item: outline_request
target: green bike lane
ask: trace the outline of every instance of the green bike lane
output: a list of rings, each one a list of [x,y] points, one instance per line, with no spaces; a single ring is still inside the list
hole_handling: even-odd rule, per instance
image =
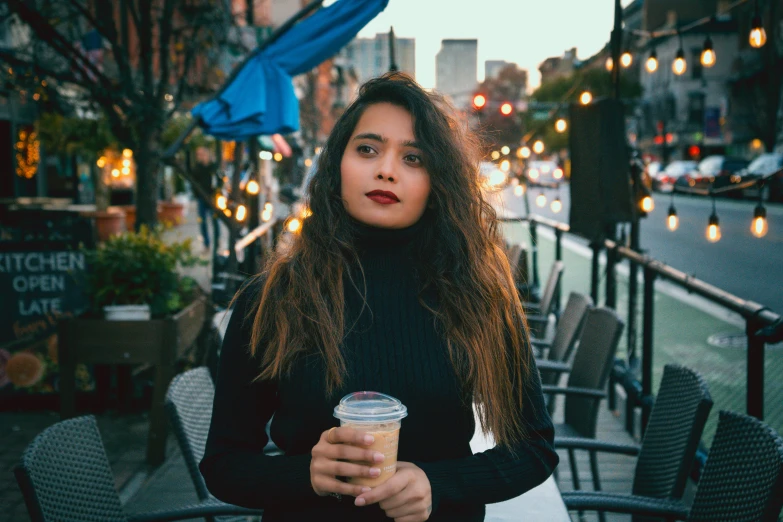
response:
[[[744,324],[740,316],[712,304],[665,281],[655,281],[653,341],[653,391],[658,389],[664,365],[672,363],[687,366],[699,372],[707,382],[714,401],[714,405],[703,438],[706,444],[710,444],[716,427],[719,409],[746,412],[746,352],[743,340]],[[563,240],[562,256],[565,267],[561,287],[561,304],[565,304],[569,291],[590,295],[591,265],[591,251],[579,242],[569,238],[565,235]],[[765,421],[779,432],[783,434],[783,383],[780,378],[783,373],[783,345],[767,346],[765,361]],[[627,262],[619,265],[617,271],[617,312],[626,324],[617,354],[621,358],[627,358],[628,292],[629,282]],[[538,263],[540,284],[544,285],[555,258],[555,238],[551,231],[538,226]],[[505,223],[502,230],[510,243],[520,242],[527,246],[529,273],[532,278],[532,244],[527,223]],[[641,358],[643,283],[639,278],[636,314],[636,352]],[[602,259],[599,281],[599,306],[604,304],[606,270]]]

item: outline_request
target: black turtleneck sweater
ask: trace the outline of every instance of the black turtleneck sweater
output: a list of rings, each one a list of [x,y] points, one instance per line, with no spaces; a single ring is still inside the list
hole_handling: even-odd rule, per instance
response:
[[[522,416],[528,431],[527,441],[517,446],[515,458],[499,447],[473,455],[469,444],[475,429],[474,414],[450,362],[445,341],[437,331],[433,315],[418,302],[420,286],[412,255],[419,224],[404,230],[359,229],[356,240],[367,283],[367,308],[362,312],[363,299],[348,282],[345,287],[346,328],[353,324],[341,347],[348,368],[343,388],[331,398],[325,395],[324,364],[315,357],[300,358],[290,375],[277,382],[253,382],[259,372],[258,359],[250,359],[249,348],[254,303],[259,289],[251,287],[238,298],[223,342],[210,432],[200,468],[209,489],[218,499],[238,505],[265,509],[264,522],[357,521],[365,522],[389,520],[378,506],[355,507],[351,496],[342,500],[315,495],[310,482],[311,451],[323,431],[340,424],[331,414],[339,399],[350,392],[366,390],[382,392],[398,398],[407,406],[409,414],[402,422],[397,460],[416,463],[426,474],[432,486],[433,512],[429,521],[476,522],[484,520],[485,504],[511,499],[545,481],[559,461],[553,447],[554,431],[541,391],[535,365]],[[273,414],[270,433],[275,444],[284,451],[284,456],[267,456],[262,451],[268,440],[265,427]]]

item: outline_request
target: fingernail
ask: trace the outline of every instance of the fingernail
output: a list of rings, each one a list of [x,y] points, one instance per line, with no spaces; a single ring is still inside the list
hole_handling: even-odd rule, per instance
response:
[[[365,499],[360,497],[358,497],[355,501],[355,505],[360,506],[366,505],[365,504]]]
[[[375,439],[373,436],[369,435],[365,435],[364,440],[365,443],[367,444],[371,444],[373,443]]]
[[[381,472],[382,471],[378,468],[370,468],[370,470],[369,472],[371,476],[379,476]]]
[[[371,488],[369,487],[363,487],[361,490],[362,493],[366,493],[371,491]]]
[[[384,454],[382,453],[375,453],[373,459],[374,457],[374,461],[378,462],[382,462],[385,458]]]

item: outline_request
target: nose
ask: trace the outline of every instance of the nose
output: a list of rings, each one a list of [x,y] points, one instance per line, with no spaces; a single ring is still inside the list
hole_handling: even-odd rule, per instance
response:
[[[377,179],[382,180],[387,180],[393,183],[395,182],[397,178],[395,170],[395,163],[394,158],[392,154],[387,154],[381,161],[376,175]]]

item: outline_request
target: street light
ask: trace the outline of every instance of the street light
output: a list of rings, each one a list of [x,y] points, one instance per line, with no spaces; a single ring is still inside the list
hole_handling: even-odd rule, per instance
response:
[[[487,101],[486,97],[482,94],[476,94],[473,98],[473,105],[474,109],[479,110],[483,109],[486,105]]]
[[[655,49],[652,49],[650,55],[645,63],[646,68],[649,73],[653,73],[658,69],[658,64],[657,55]]]
[[[567,128],[567,123],[565,119],[561,118],[559,118],[555,123],[555,130],[559,133],[564,133]]]
[[[703,48],[700,59],[702,65],[707,68],[711,67],[715,64],[716,60],[716,56],[711,38],[708,35],[705,40]]]
[[[592,100],[592,95],[589,91],[585,91],[581,93],[580,98],[580,102],[584,105],[588,105]]]

